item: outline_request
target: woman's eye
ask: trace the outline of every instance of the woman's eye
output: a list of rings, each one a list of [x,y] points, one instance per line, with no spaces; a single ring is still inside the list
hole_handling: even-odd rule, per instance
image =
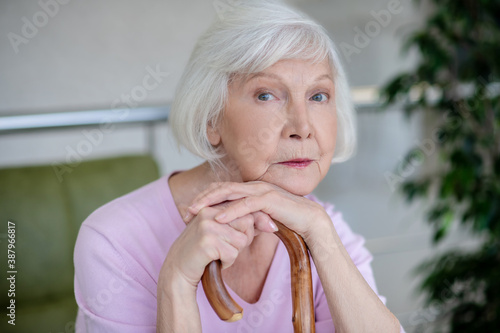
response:
[[[327,100],[328,98],[329,97],[325,94],[323,93],[319,93],[312,96],[311,100],[318,102],[323,102]]]
[[[274,99],[274,96],[272,94],[268,93],[262,93],[260,94],[259,94],[257,98],[262,101],[268,101]]]

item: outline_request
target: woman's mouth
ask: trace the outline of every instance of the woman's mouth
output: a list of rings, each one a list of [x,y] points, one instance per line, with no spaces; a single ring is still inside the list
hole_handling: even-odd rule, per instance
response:
[[[278,164],[294,168],[302,169],[305,168],[310,165],[313,161],[314,160],[306,159],[293,159],[295,160],[291,160],[278,163]]]

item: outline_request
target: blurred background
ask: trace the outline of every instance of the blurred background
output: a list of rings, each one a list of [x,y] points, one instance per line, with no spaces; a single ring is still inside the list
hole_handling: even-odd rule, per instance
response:
[[[161,175],[196,165],[200,160],[183,150],[179,151],[172,136],[165,112],[174,95],[174,90],[197,38],[214,19],[223,17],[225,11],[239,3],[233,0],[150,0],[136,1],[128,0],[88,1],[68,0],[1,0],[0,8],[0,129],[0,168],[15,169],[26,166],[51,165],[52,177],[67,177],[86,161],[134,155],[153,154]],[[413,68],[420,57],[414,50],[402,55],[400,51],[404,40],[414,31],[421,28],[433,8],[425,1],[418,6],[408,0],[295,0],[289,2],[311,16],[326,28],[339,49],[347,73],[358,112],[359,148],[356,156],[349,161],[332,167],[329,174],[315,192],[320,199],[332,202],[355,231],[366,238],[366,245],[374,256],[373,267],[380,293],[388,298],[387,305],[397,316],[408,332],[423,332],[433,323],[439,311],[426,305],[415,289],[421,279],[413,270],[418,264],[451,247],[473,248],[478,243],[463,230],[454,229],[438,247],[432,246],[433,229],[425,222],[426,203],[407,203],[398,188],[402,180],[415,174],[416,168],[398,169],[408,150],[425,139],[432,121],[425,113],[406,118],[398,104],[379,112],[378,89],[397,73]],[[116,111],[91,115],[100,124],[120,119],[131,123],[113,126],[104,131],[98,126],[62,126],[58,128],[18,130],[30,121],[40,126],[46,118],[19,118],[21,125],[9,130],[13,123],[12,116],[29,115],[63,114],[63,122],[72,122],[71,114],[90,110]],[[150,117],[133,121],[135,108],[145,108],[143,114],[156,110]],[[24,223],[20,217],[2,215],[2,219],[18,219],[18,224]],[[71,169],[56,169],[60,163],[72,164]],[[57,332],[71,330],[71,325],[62,326]],[[132,170],[125,177],[136,177]]]

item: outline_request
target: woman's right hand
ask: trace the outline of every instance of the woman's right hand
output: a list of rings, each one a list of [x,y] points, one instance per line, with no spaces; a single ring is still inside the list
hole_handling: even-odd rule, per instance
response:
[[[231,266],[241,251],[251,242],[258,231],[271,232],[275,231],[269,223],[270,219],[268,215],[260,212],[249,214],[227,224],[220,223],[214,220],[215,215],[221,210],[221,206],[230,205],[231,201],[217,206],[203,208],[188,224],[185,229],[172,245],[165,259],[159,275],[157,290],[157,333],[201,333],[202,329],[198,306],[196,300],[196,290],[206,267],[211,261],[220,259],[224,268]]]
[[[268,215],[261,212],[249,214],[229,223],[222,223],[215,221],[214,217],[222,208],[237,202],[234,201],[202,209],[189,223],[186,228],[172,245],[161,269],[159,282],[165,283],[172,278],[178,279],[196,289],[207,265],[212,261],[220,259],[222,263],[222,269],[228,268],[234,263],[240,252],[252,242],[254,237],[260,232],[275,232],[273,226],[269,223],[270,219]]]

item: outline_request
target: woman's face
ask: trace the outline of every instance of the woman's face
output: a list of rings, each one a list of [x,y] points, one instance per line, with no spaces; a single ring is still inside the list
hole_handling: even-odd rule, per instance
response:
[[[294,59],[280,61],[262,72],[245,77],[235,77],[228,88],[229,96],[222,119],[215,128],[208,127],[208,135],[212,145],[221,145],[226,154],[222,161],[229,169],[232,181],[250,181],[259,180],[274,184],[292,193],[299,195],[309,194],[327,174],[334,152],[336,140],[336,120],[335,91],[331,68],[327,60],[321,63],[313,64],[307,61]]]

